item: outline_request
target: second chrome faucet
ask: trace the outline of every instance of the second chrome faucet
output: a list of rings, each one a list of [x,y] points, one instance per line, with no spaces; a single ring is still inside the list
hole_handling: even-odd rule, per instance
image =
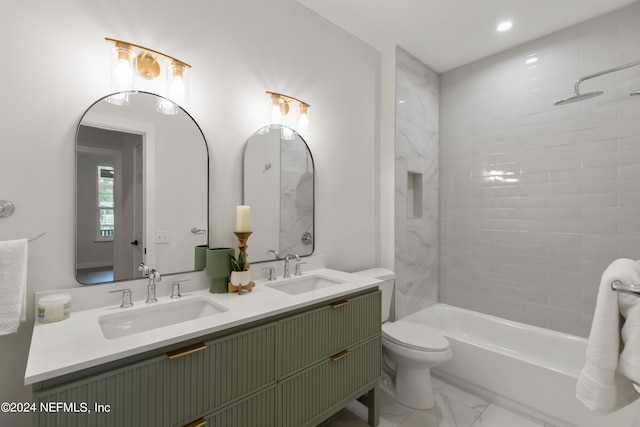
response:
[[[139,263],[138,270],[142,272],[145,277],[148,277],[149,281],[148,286],[148,294],[145,303],[153,303],[157,302],[156,293],[156,282],[161,282],[161,276],[159,272],[155,269],[151,269],[143,263]]]
[[[289,278],[291,277],[290,270],[290,264],[289,262],[291,258],[295,258],[298,263],[300,261],[300,257],[296,254],[287,254],[284,259],[284,271],[283,278]]]

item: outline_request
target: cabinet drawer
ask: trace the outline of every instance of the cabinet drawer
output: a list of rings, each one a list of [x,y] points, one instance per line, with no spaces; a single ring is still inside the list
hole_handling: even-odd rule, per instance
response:
[[[42,412],[36,413],[34,425],[52,427],[93,426],[133,426],[170,426],[183,425],[186,421],[205,414],[248,395],[252,392],[275,382],[275,323],[211,341],[189,351],[179,351],[157,357],[34,393],[34,400],[39,406],[41,402],[65,402],[78,405],[84,402],[91,411],[46,413]],[[108,405],[108,412],[95,412],[94,404]]]
[[[368,338],[380,331],[381,323],[380,290],[363,295],[347,299],[342,302],[330,304],[277,322],[278,350],[278,377],[282,378],[302,369],[325,357],[329,356]]]
[[[205,418],[206,422],[205,427],[276,427],[276,386],[272,387],[222,409],[215,413]]]
[[[364,393],[380,376],[381,343],[379,335],[374,338],[344,352],[339,353],[306,370],[294,375],[278,384],[278,427],[298,427],[311,423],[316,423],[323,420],[316,417],[330,415],[325,412],[348,398],[358,398],[353,393]]]

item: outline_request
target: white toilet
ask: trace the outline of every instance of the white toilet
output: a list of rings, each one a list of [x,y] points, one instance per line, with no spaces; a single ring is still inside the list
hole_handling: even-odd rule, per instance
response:
[[[435,406],[431,381],[430,369],[452,358],[452,351],[446,338],[435,329],[429,326],[400,320],[393,322],[388,322],[395,283],[395,272],[386,269],[376,268],[355,273],[383,280],[378,286],[382,292],[382,315],[383,377],[389,375],[395,384],[395,399],[400,403],[406,406],[417,409],[427,409]]]

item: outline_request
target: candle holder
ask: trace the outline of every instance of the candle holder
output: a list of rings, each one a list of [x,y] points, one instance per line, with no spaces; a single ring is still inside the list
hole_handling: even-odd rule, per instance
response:
[[[249,281],[247,284],[243,285],[242,283],[238,284],[233,284],[230,280],[228,283],[228,293],[237,292],[240,296],[243,290],[248,290],[246,291],[251,292],[255,284],[250,278],[249,268],[250,266],[248,261],[246,261],[244,266],[246,271],[238,272],[231,272],[234,273],[247,273]],[[238,239],[239,243],[238,247],[240,252],[238,258],[242,257],[246,260],[248,259],[246,251],[247,247],[248,249],[247,241],[252,232],[234,232]]]

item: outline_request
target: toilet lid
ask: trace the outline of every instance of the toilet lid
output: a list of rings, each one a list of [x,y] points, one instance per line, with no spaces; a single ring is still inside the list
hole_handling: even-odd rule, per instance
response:
[[[449,343],[446,338],[439,333],[436,329],[429,326],[400,320],[392,323],[388,322],[382,325],[382,335],[387,339],[399,345],[424,351],[444,351],[449,348]]]

